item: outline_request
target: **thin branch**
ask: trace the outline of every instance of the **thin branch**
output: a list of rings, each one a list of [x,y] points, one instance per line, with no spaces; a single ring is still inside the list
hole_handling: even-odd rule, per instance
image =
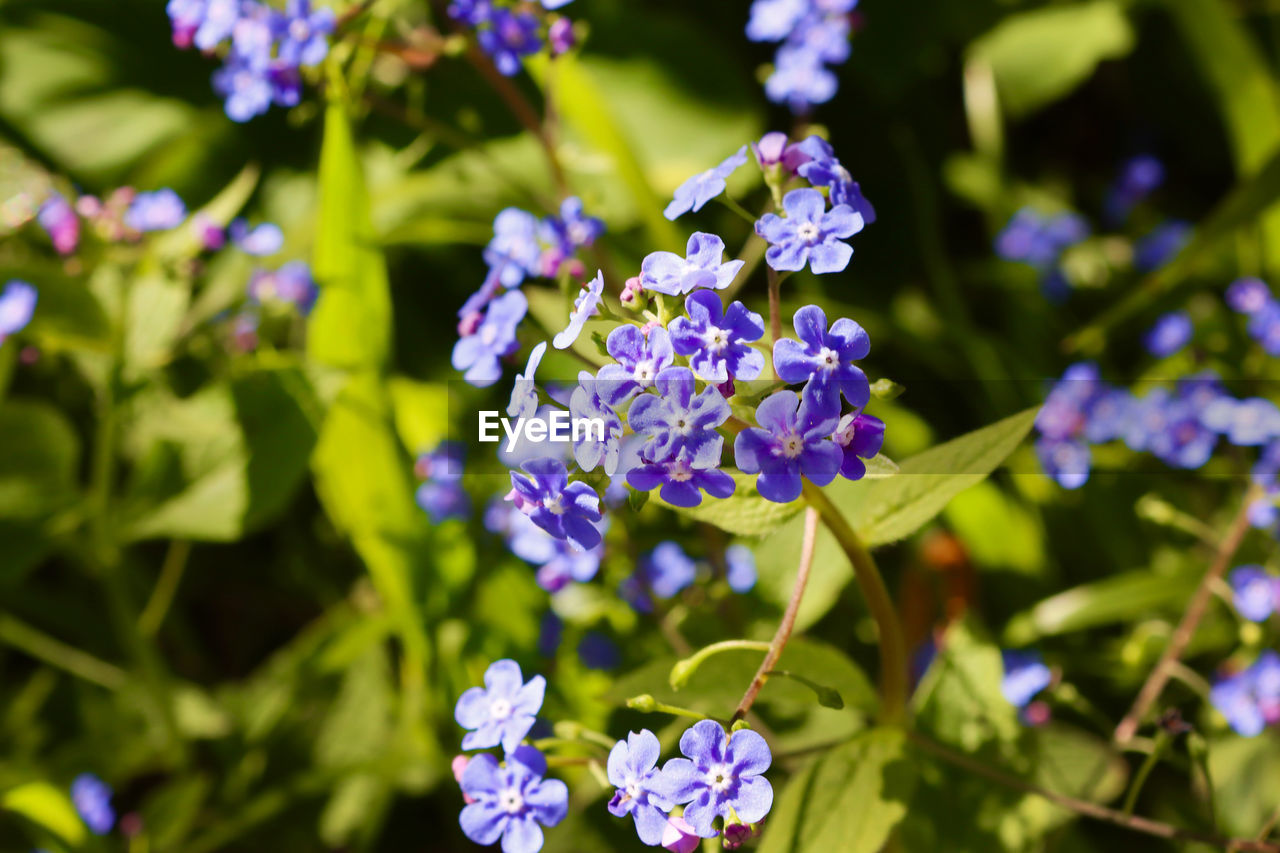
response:
[[[1219,546],[1210,566],[1192,597],[1161,658],[1144,683],[1131,709],[1117,727],[1114,738],[1117,743],[1123,744],[1131,740],[1152,706],[1159,697],[1192,639],[1211,601],[1213,587],[1226,571],[1250,527],[1248,508],[1260,496],[1255,485],[1249,489],[1236,516]]]
[[[736,709],[732,719],[735,723],[748,713],[768,678],[768,673],[774,669],[783,652],[793,630],[815,555],[817,528],[820,514],[811,507],[806,510],[804,535],[797,574],[789,602],[768,650],[753,679]]]
[[[1133,816],[1101,805],[1048,790],[937,743],[915,732],[908,732],[909,739],[923,750],[955,766],[1011,789],[1038,796],[1071,812],[1137,832],[1174,841],[1198,842],[1226,850],[1241,851],[1245,853],[1280,853],[1280,846],[1260,840],[1226,838],[1212,834],[1178,827],[1139,816]]]
[[[151,596],[138,619],[138,630],[144,637],[151,637],[157,632],[164,620],[172,604],[186,567],[191,550],[191,542],[184,540],[173,540],[167,550],[160,574]]]
[[[84,680],[109,690],[118,690],[126,684],[128,676],[125,671],[114,665],[101,660],[62,642],[6,614],[0,614],[0,642],[20,650],[34,658]]]
[[[770,266],[766,266],[768,282],[768,299],[770,330],[772,342],[775,346],[782,335],[780,309],[780,279],[778,273]],[[780,378],[775,363],[773,367],[775,380]]]

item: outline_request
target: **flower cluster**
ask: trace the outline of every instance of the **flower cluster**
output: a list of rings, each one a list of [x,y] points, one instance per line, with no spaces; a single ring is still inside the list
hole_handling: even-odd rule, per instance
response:
[[[661,844],[669,849],[697,849],[680,843],[689,835],[707,839],[720,834],[713,822],[719,817],[727,840],[742,833],[733,827],[748,828],[764,819],[772,807],[773,788],[763,775],[769,768],[773,759],[765,739],[750,729],[739,729],[727,734],[719,722],[702,719],[684,732],[678,745],[684,757],[670,759],[660,770],[657,765],[662,751],[657,738],[651,731],[630,732],[626,740],[615,743],[607,762],[608,781],[617,788],[607,807],[615,817],[632,817],[640,840],[651,847]],[[670,815],[676,805],[685,805],[681,816]]]
[[[498,0],[453,0],[447,10],[450,17],[459,24],[474,29],[478,43],[502,74],[511,77],[520,71],[524,57],[539,53],[546,45],[553,56],[565,53],[573,47],[575,39],[572,22],[563,16],[546,13],[569,4],[573,0],[541,0],[542,9],[527,3],[504,5]]]
[[[484,687],[473,687],[464,692],[455,706],[455,721],[468,732],[460,744],[465,751],[503,747],[503,760],[489,753],[458,757],[453,766],[466,803],[460,815],[460,824],[467,837],[479,845],[491,845],[501,840],[504,853],[535,853],[543,847],[543,826],[553,827],[566,817],[568,806],[568,788],[561,780],[546,779],[547,765],[545,757],[536,748],[522,743],[533,727],[544,698],[546,683],[542,676],[535,676],[525,683],[519,665],[510,660],[498,660],[484,674]]]
[[[129,186],[114,190],[104,201],[93,195],[82,195],[71,201],[57,191],[51,191],[38,208],[34,219],[48,237],[55,251],[62,256],[73,255],[79,247],[87,226],[103,241],[113,243],[138,241],[145,233],[173,230],[187,219],[186,205],[173,189],[164,188],[151,192],[139,192]]]
[[[517,350],[516,329],[529,311],[527,299],[518,289],[528,278],[582,277],[585,269],[575,256],[582,250],[591,247],[604,230],[602,221],[584,214],[581,200],[573,196],[563,202],[558,214],[540,219],[533,214],[515,207],[502,210],[494,220],[494,234],[483,254],[489,270],[481,287],[458,310],[460,339],[452,352],[453,368],[464,372],[465,381],[482,388],[496,383],[502,374],[501,360]],[[577,301],[569,330],[555,341],[558,349],[572,345],[586,320],[596,311],[604,281],[597,275]],[[532,360],[529,379],[538,362]]]
[[[329,37],[334,33],[336,22],[333,10],[326,8],[312,10],[310,0],[289,0],[285,10],[281,12],[255,0],[169,0],[167,7],[175,46],[185,49],[193,46],[206,54],[225,48],[224,64],[213,76],[213,88],[224,100],[225,113],[234,121],[245,122],[268,111],[272,105],[291,107],[298,104],[301,97],[302,69],[319,65],[329,53]]]
[[[786,104],[794,113],[805,114],[814,106],[831,100],[838,88],[837,77],[828,66],[844,63],[850,56],[849,38],[853,27],[853,12],[859,0],[753,0],[746,30],[747,37],[754,42],[780,42],[773,69],[765,84],[766,96],[775,103]]]
[[[1267,727],[1280,723],[1280,654],[1273,650],[1266,650],[1260,654],[1253,664],[1244,670],[1218,679],[1210,691],[1210,703],[1225,717],[1233,730],[1242,736],[1251,737],[1261,734]]]
[[[416,492],[416,502],[431,518],[435,525],[450,519],[467,519],[471,512],[471,500],[462,485],[466,447],[458,442],[444,441],[431,452],[419,457],[415,464],[415,473],[422,481]]]

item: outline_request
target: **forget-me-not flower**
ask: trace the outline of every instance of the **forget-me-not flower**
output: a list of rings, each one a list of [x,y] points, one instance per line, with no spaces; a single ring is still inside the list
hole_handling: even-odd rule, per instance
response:
[[[843,459],[839,473],[846,478],[855,481],[863,478],[866,474],[866,461],[878,455],[883,445],[885,425],[881,419],[862,413],[850,413],[842,418],[833,438],[836,444],[843,448]]]
[[[289,0],[285,13],[275,22],[279,40],[276,56],[283,62],[293,66],[313,66],[323,62],[329,51],[329,37],[334,31],[336,21],[333,9],[323,8],[312,10],[310,0]]]
[[[1223,715],[1236,733],[1245,737],[1256,737],[1268,726],[1280,722],[1280,653],[1269,649],[1262,652],[1250,667],[1238,673],[1217,680],[1210,690],[1210,703]]]
[[[797,310],[793,318],[793,327],[799,340],[781,338],[774,344],[774,367],[781,379],[790,384],[811,382],[814,393],[838,413],[841,393],[856,409],[865,406],[870,398],[870,387],[866,374],[853,363],[868,356],[870,348],[869,336],[859,324],[849,318],[839,318],[828,330],[825,312],[818,305],[808,305]]]
[[[125,214],[124,221],[129,228],[139,232],[146,232],[168,230],[177,227],[186,218],[186,208],[181,198],[172,189],[164,188],[153,192],[140,193],[135,197]]]
[[[747,146],[743,145],[740,149],[717,166],[693,176],[684,182],[675,192],[673,201],[668,204],[664,211],[664,217],[673,221],[683,214],[691,211],[696,212],[712,199],[724,192],[727,188],[726,179],[738,168],[747,162]]]
[[[853,254],[852,246],[842,241],[863,230],[863,217],[847,205],[838,204],[828,211],[824,197],[816,189],[801,188],[789,192],[783,197],[784,218],[771,213],[765,214],[756,224],[756,233],[771,244],[766,253],[766,260],[775,271],[799,271],[807,265],[817,274],[840,272],[846,268]]]
[[[461,776],[460,788],[471,801],[460,813],[460,826],[470,840],[481,845],[491,845],[501,840],[503,853],[537,853],[543,846],[543,826],[556,826],[568,813],[568,789],[563,781],[543,778],[547,768],[545,758],[534,747],[524,746],[507,754],[502,765],[490,754],[480,754],[471,759]]]
[[[1233,598],[1236,608],[1243,617],[1255,622],[1265,622],[1280,606],[1280,577],[1274,576],[1258,565],[1246,565],[1234,569],[1229,576],[1229,582],[1233,592]]]
[[[675,805],[666,794],[662,775],[656,766],[662,750],[657,737],[647,730],[629,733],[625,741],[619,740],[609,753],[606,767],[608,780],[616,789],[608,805],[609,812],[616,817],[632,816],[640,840],[646,845],[655,846],[661,843],[668,820],[668,814]]]
[[[747,593],[754,587],[757,580],[756,562],[754,554],[750,548],[742,544],[732,544],[725,549],[726,580],[730,588],[736,593]]]
[[[771,766],[772,757],[765,739],[751,729],[741,729],[728,736],[719,723],[712,720],[700,720],[681,736],[680,749],[685,758],[670,759],[661,772],[670,797],[677,803],[686,803],[683,817],[701,837],[713,837],[716,833],[712,824],[717,816],[727,822],[734,818],[747,824],[759,822],[768,814],[773,802],[772,786],[762,774]]]
[[[489,26],[479,30],[477,36],[480,46],[492,59],[499,72],[506,76],[513,76],[519,72],[523,57],[537,52],[543,46],[538,34],[539,20],[534,15],[504,8],[494,8],[488,21]]]
[[[1176,311],[1162,315],[1144,336],[1143,343],[1149,353],[1157,357],[1167,357],[1181,350],[1191,340],[1194,329],[1190,315],[1183,311]]]
[[[606,350],[618,363],[603,366],[597,373],[598,391],[602,399],[614,407],[639,391],[652,387],[658,373],[674,362],[674,351],[667,329],[657,326],[649,329],[647,334],[635,325],[627,324],[614,329],[606,340]]]
[[[579,385],[574,390],[570,399],[571,421],[585,425],[572,436],[575,460],[583,471],[591,471],[600,465],[607,476],[612,476],[617,469],[621,447],[621,438],[624,432],[622,422],[615,410],[599,396],[600,387],[590,373],[584,371],[579,374]],[[604,425],[603,434],[596,430],[594,421]]]
[[[663,369],[655,383],[658,395],[643,394],[632,402],[628,411],[628,422],[632,430],[647,439],[640,451],[645,462],[665,462],[679,455],[681,450],[687,450],[694,467],[701,469],[717,467],[724,439],[716,430],[731,416],[730,407],[716,388],[709,385],[695,395],[695,378],[691,370],[682,366]]]
[[[451,359],[454,368],[465,372],[464,376],[467,382],[477,387],[486,387],[496,382],[502,375],[501,359],[515,351],[518,345],[516,339],[516,329],[527,313],[528,307],[527,299],[522,292],[515,290],[506,293],[492,301],[474,333],[459,340],[454,347]]]
[[[740,301],[734,301],[726,311],[719,296],[713,292],[703,290],[692,293],[686,300],[685,306],[688,317],[678,317],[672,320],[669,330],[672,345],[676,353],[689,357],[692,369],[703,380],[719,384],[731,379],[752,380],[760,377],[765,365],[764,354],[749,344],[762,338],[764,334],[764,323],[761,315],[751,312]]]
[[[723,261],[725,246],[721,238],[713,234],[695,232],[688,240],[685,259],[672,252],[659,251],[650,254],[642,261],[640,281],[644,289],[672,296],[688,294],[698,288],[725,289],[745,264],[742,260]]]
[[[798,498],[802,490],[802,476],[820,487],[829,484],[839,472],[844,460],[843,448],[830,440],[839,423],[839,410],[831,408],[814,395],[810,385],[800,395],[788,390],[775,392],[763,401],[757,409],[756,418],[761,427],[743,430],[735,439],[734,453],[739,471],[750,474],[758,474],[757,489],[761,496],[773,502],[787,503]]]
[[[493,662],[484,673],[484,687],[471,687],[461,695],[455,706],[455,719],[462,728],[469,730],[460,744],[464,750],[485,749],[501,745],[508,754],[517,748],[533,726],[544,699],[546,682],[540,674],[525,682],[519,665],[514,660],[504,659]]]
[[[553,457],[528,461],[521,466],[524,473],[511,472],[512,498],[517,506],[540,527],[557,538],[564,539],[584,550],[593,549],[601,540],[601,535],[594,523],[600,521],[599,498],[594,489],[584,482],[569,483],[567,470],[563,462]]]

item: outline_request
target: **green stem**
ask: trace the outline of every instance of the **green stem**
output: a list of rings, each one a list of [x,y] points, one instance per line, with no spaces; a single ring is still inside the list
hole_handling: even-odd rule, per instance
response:
[[[663,713],[700,720],[713,718],[694,710],[671,705],[657,701],[654,697],[648,694],[644,694],[628,699],[626,704],[629,708],[645,713]]]
[[[1161,730],[1157,736],[1152,749],[1148,754],[1134,777],[1122,807],[1123,814],[1132,815],[1141,792],[1149,776],[1156,766],[1169,742],[1168,732]]]
[[[719,653],[732,650],[769,651],[772,644],[764,641],[755,641],[738,639],[719,642],[703,647],[691,655],[679,661],[673,666],[669,678],[669,682],[673,688],[678,689],[686,684],[688,680],[705,660]]]
[[[878,629],[881,670],[882,721],[888,724],[901,724],[905,721],[908,690],[908,655],[902,627],[884,581],[872,557],[840,511],[821,489],[806,480],[803,484],[805,499],[820,515],[853,566],[856,579]]]
[[[754,227],[756,218],[741,205],[726,193],[722,193],[717,199],[718,201],[745,221]]]
[[[191,543],[185,540],[173,540],[166,554],[158,580],[150,598],[138,620],[138,630],[145,637],[151,637],[156,633],[163,622],[172,604],[186,567],[191,550]]]
[[[64,643],[6,614],[0,614],[0,641],[63,671],[109,690],[118,690],[127,682],[127,675],[123,670]]]

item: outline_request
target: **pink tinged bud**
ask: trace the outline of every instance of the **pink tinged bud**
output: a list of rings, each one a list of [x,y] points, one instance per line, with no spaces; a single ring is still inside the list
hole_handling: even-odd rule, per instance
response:
[[[661,327],[661,323],[656,320],[653,320],[648,322],[641,327],[641,331],[647,338],[652,329]]]
[[[554,21],[548,31],[548,41],[554,55],[560,55],[572,49],[576,42],[572,21],[567,18],[561,17]]]
[[[769,132],[757,143],[752,143],[751,147],[761,167],[770,167],[782,162],[783,156],[788,144],[788,138],[786,134],[781,132]]]
[[[457,328],[458,334],[462,337],[467,337],[474,334],[481,324],[483,320],[484,316],[482,312],[476,311],[468,314],[461,319]]]
[[[26,346],[19,352],[19,361],[25,365],[30,365],[35,363],[39,360],[40,352],[35,346]]]
[[[191,47],[197,27],[186,26],[180,27],[175,26],[172,35],[172,41],[175,47],[182,49],[186,49]]]
[[[466,755],[458,755],[451,761],[451,770],[456,782],[461,783],[462,777],[471,759]],[[464,792],[463,797],[465,803],[470,804],[476,800]]]
[[[800,149],[798,144],[791,144],[786,147],[783,153],[781,160],[783,166],[791,172],[796,173],[800,167],[812,159],[809,155]]]
[[[633,277],[626,280],[623,290],[620,296],[620,302],[624,305],[630,307],[638,307],[643,301],[642,293],[643,288],[639,277]]]
[[[570,258],[563,262],[565,268],[572,277],[579,278],[583,278],[586,272],[584,264],[579,260],[575,258]]]
[[[734,396],[736,392],[736,387],[733,378],[729,377],[725,382],[718,385],[716,387],[720,394],[727,399]]]
[[[225,230],[204,215],[200,214],[193,218],[191,226],[203,249],[209,251],[217,251],[225,245],[227,236]]]
[[[144,824],[141,816],[135,812],[131,812],[122,816],[119,821],[118,826],[120,833],[127,838],[135,838],[142,833]]]
[[[103,208],[102,202],[96,196],[90,195],[83,195],[78,198],[75,204],[75,210],[81,216],[87,219],[93,219],[102,214]]]
[[[695,834],[692,826],[681,817],[673,816],[669,818],[661,840],[662,847],[674,853],[694,853],[702,843],[700,837]]]
[[[1043,701],[1034,701],[1027,705],[1022,712],[1023,721],[1029,726],[1038,727],[1048,723],[1051,717],[1051,710],[1049,705]]]
[[[538,503],[528,500],[514,488],[505,496],[505,500],[512,502],[516,509],[525,514],[529,515],[538,507]]]

